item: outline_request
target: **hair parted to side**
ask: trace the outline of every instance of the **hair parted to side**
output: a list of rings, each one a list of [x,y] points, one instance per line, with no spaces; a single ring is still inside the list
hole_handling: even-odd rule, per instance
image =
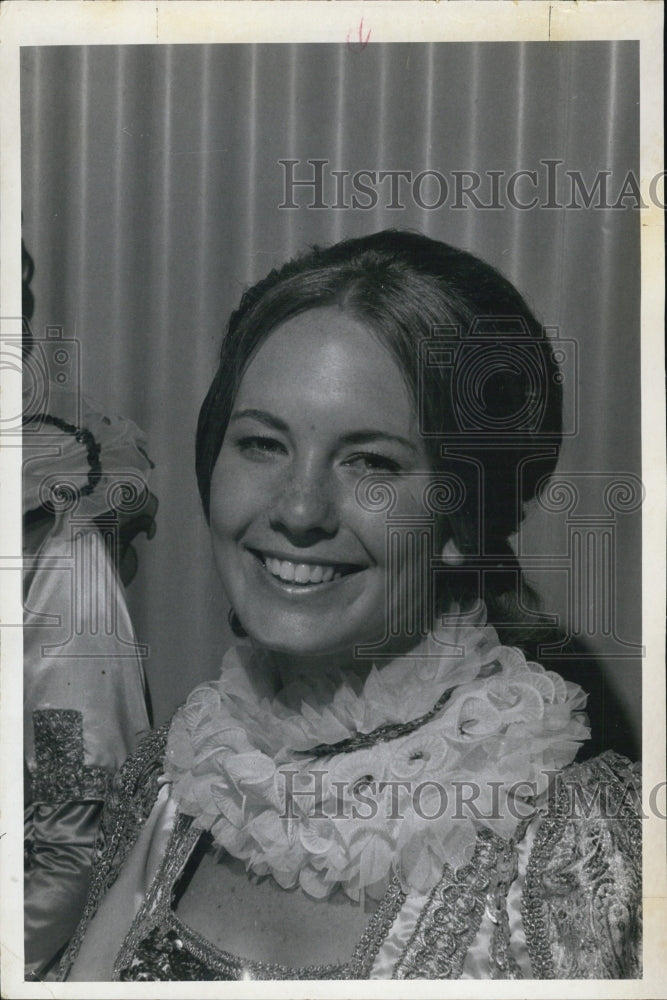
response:
[[[561,438],[562,389],[551,346],[522,296],[498,271],[472,254],[412,231],[388,230],[364,237],[349,239],[329,247],[314,247],[275,270],[244,293],[238,308],[230,317],[217,371],[200,412],[197,431],[196,472],[205,516],[209,517],[211,475],[223,441],[241,379],[257,349],[273,330],[289,319],[311,309],[337,305],[370,328],[394,358],[417,405],[418,399],[425,444],[436,472],[453,468],[464,479],[467,499],[449,522],[449,529],[462,553],[483,555],[496,560],[498,572],[490,576],[484,595],[491,616],[516,619],[520,602],[519,566],[508,543],[524,516],[526,504],[534,498],[539,481],[554,470]],[[457,363],[424,365],[422,345],[440,326],[457,329],[456,348],[475,343],[477,362],[468,365],[463,393],[457,386]],[[476,574],[455,573],[443,588],[437,604],[443,610],[447,601],[480,597]],[[489,414],[489,435],[480,434],[478,426],[469,427],[465,417],[466,400]],[[540,419],[513,429],[512,421],[529,406]],[[455,445],[443,459],[442,445],[456,431]],[[508,427],[511,432],[498,435],[495,430]],[[476,337],[481,323],[483,338]]]

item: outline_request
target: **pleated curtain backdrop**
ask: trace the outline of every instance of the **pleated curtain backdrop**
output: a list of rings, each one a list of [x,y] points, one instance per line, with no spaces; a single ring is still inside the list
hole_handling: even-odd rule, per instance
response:
[[[106,46],[25,48],[22,53],[22,192],[25,241],[36,262],[34,330],[58,323],[81,344],[83,392],[146,430],[155,467],[151,485],[160,502],[156,537],[139,543],[140,569],[128,592],[138,637],[151,649],[146,665],[157,722],[164,721],[196,682],[215,676],[230,636],[195,485],[193,442],[198,408],[212,376],[224,323],[245,287],[308,243],[325,243],[391,226],[413,228],[468,249],[500,268],[523,292],[542,321],[576,344],[578,370],[567,368],[566,410],[579,429],[565,441],[560,467],[563,473],[641,474],[639,404],[639,217],[631,208],[567,208],[571,185],[565,170],[578,171],[590,187],[598,171],[608,171],[610,188],[638,167],[638,46],[633,42],[471,44]],[[625,703],[630,725],[638,723],[641,662],[624,643],[640,641],[640,516],[615,515],[615,621],[612,627],[590,627],[590,646],[602,655],[611,690]],[[568,549],[564,517],[535,508],[520,537],[521,552],[555,557],[540,571],[531,571],[548,610],[568,619],[567,585],[558,559]],[[389,184],[378,185],[375,208],[351,207],[350,177],[361,170],[436,171],[450,182],[447,200],[435,209],[439,189],[428,178],[414,196],[409,183],[401,189],[400,207],[389,208]],[[548,159],[558,160],[557,207],[513,208],[505,186],[516,170],[537,170],[543,195]],[[489,203],[490,175],[497,171],[501,208],[455,207],[453,170],[481,173],[480,200]],[[314,190],[294,188],[297,209],[284,208],[286,172],[301,180],[313,174],[312,159],[324,160],[326,208],[308,208]],[[536,191],[530,179],[517,181],[516,196],[527,203]],[[348,171],[347,188],[337,202],[335,171]],[[585,600],[597,601],[594,580]]]

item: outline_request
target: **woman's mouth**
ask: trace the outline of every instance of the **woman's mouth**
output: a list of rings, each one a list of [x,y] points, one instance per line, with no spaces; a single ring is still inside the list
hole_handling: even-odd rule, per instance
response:
[[[254,550],[250,550],[262,564],[267,572],[275,579],[283,583],[305,587],[316,586],[332,582],[363,569],[363,566],[348,564],[335,564],[304,562],[298,562],[273,556]]]

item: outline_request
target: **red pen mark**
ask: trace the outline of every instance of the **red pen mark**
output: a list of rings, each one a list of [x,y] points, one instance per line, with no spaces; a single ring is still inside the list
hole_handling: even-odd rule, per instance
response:
[[[361,51],[367,46],[371,35],[371,31],[369,28],[365,38],[364,39],[363,32],[364,20],[362,16],[358,30],[358,41],[352,42],[350,36],[350,32],[347,33],[347,44],[350,49],[356,51]]]

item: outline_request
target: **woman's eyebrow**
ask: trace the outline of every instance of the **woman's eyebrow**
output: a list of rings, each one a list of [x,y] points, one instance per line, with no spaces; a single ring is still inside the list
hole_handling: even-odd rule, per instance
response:
[[[399,435],[380,430],[369,429],[367,430],[360,430],[348,433],[341,436],[340,441],[344,444],[362,444],[369,443],[375,440],[386,440],[395,442],[413,451],[418,450],[413,442]]]
[[[284,433],[288,433],[289,427],[284,421],[268,412],[253,408],[249,408],[233,413],[230,418],[230,423],[243,419],[253,419],[260,422],[273,429]]]
[[[413,442],[399,435],[377,429],[362,429],[341,435],[339,443],[345,445],[367,444],[373,441],[382,440],[395,442],[415,452],[417,448]],[[289,426],[280,418],[266,411],[253,408],[249,408],[232,413],[230,423],[244,419],[253,419],[273,429],[283,433],[289,433]]]

